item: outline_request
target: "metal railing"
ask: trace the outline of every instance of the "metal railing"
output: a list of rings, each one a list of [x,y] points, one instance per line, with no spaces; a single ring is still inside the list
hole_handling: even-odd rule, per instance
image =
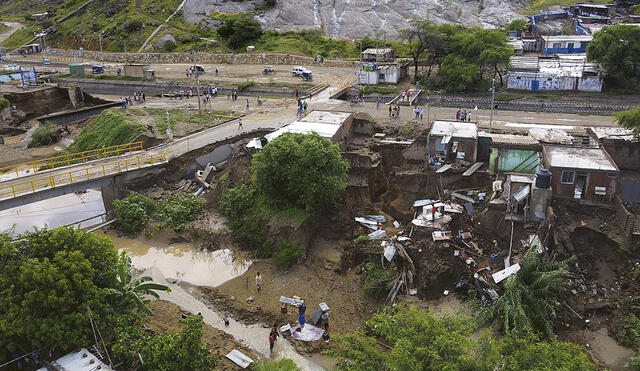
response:
[[[18,177],[21,176],[20,171],[28,171],[34,173],[39,170],[43,170],[85,162],[98,159],[121,155],[130,152],[144,150],[142,141],[107,147],[64,155],[52,157],[34,161],[0,167],[0,173],[6,173],[15,172]],[[23,175],[29,175],[32,173],[22,174]]]
[[[127,159],[124,159],[74,170],[70,170],[20,182],[4,186],[0,186],[0,199],[6,199],[67,185],[75,183],[99,178],[145,167],[151,165],[167,162],[167,152],[153,154],[147,154]]]

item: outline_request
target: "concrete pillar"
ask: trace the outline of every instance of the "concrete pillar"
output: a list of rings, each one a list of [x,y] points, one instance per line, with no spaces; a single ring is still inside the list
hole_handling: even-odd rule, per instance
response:
[[[81,88],[74,84],[67,88],[68,90],[69,98],[71,103],[74,108],[76,108],[84,106],[84,96],[83,92]]]
[[[113,202],[116,200],[123,198],[127,196],[129,192],[124,189],[124,177],[120,175],[114,177],[112,182],[109,184],[101,187],[102,198],[106,213],[108,218],[114,217],[115,213],[115,208]]]

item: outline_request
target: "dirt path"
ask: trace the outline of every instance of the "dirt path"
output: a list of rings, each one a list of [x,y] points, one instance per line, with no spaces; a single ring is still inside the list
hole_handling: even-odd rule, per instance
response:
[[[4,32],[0,33],[0,43],[1,43],[8,38],[16,31],[24,27],[23,25],[17,22],[0,22],[4,24],[9,27]]]

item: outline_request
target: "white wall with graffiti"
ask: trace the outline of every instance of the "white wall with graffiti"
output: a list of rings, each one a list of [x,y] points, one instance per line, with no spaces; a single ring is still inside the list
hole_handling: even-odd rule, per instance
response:
[[[509,74],[507,80],[507,88],[511,89],[537,91],[562,90],[572,90],[598,92],[602,91],[602,79],[596,76],[574,77],[544,75],[535,73],[514,71]]]

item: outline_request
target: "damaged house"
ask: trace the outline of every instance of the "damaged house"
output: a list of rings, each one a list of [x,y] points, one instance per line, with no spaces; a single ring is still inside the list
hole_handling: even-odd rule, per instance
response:
[[[530,174],[534,174],[538,169],[540,161],[541,144],[535,138],[525,135],[499,134],[484,132],[478,133],[478,161],[488,161],[488,168],[491,172],[498,173],[504,173],[508,172]]]
[[[601,92],[603,85],[603,75],[596,63],[587,63],[585,55],[551,56],[546,57],[530,56],[513,56],[510,60],[511,69],[507,78],[507,88],[512,89],[536,91],[547,90],[559,90]]]
[[[428,154],[430,158],[444,163],[459,160],[463,160],[470,163],[476,162],[477,152],[477,144],[478,138],[477,127],[475,123],[468,122],[446,121],[435,121],[430,131],[428,141]],[[431,163],[435,161],[428,161]]]
[[[607,151],[621,170],[640,170],[640,140],[634,136],[631,130],[618,127],[589,127],[587,132],[592,141]]]
[[[591,148],[567,146],[543,145],[543,152],[544,166],[552,173],[551,184],[554,197],[581,199],[595,201],[611,201],[616,191],[616,184],[620,175],[619,169],[606,150],[599,148]]]

